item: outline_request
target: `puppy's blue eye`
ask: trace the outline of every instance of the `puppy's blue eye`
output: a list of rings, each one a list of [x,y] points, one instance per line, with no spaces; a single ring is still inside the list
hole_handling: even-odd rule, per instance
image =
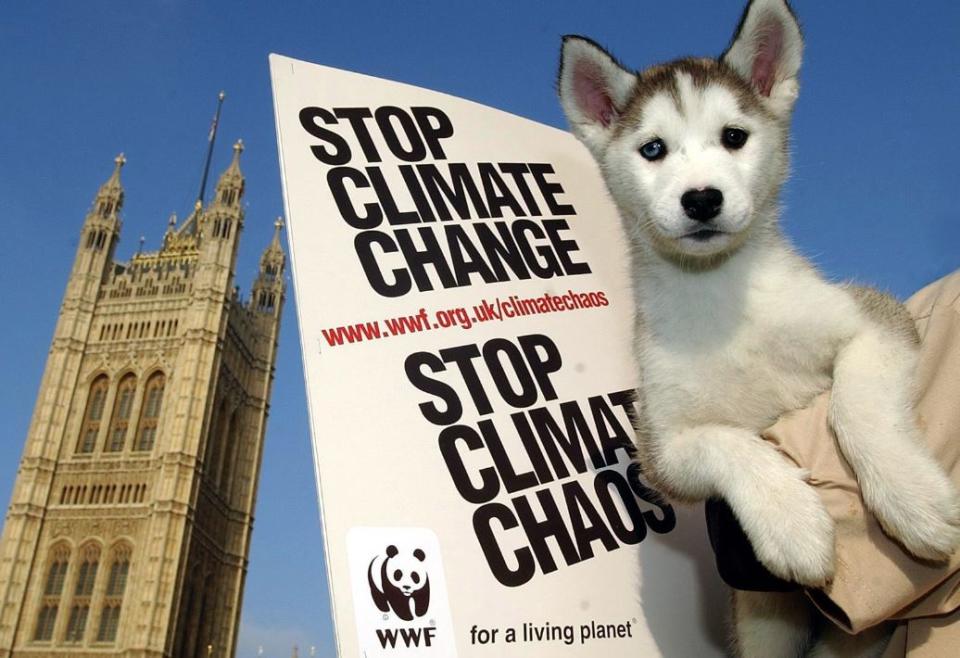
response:
[[[725,147],[732,150],[737,150],[743,147],[749,136],[747,132],[741,129],[735,128],[725,128],[722,132],[722,142]]]
[[[643,157],[649,161],[654,161],[663,158],[667,153],[666,146],[660,138],[647,143],[640,147],[639,151],[642,157]]]

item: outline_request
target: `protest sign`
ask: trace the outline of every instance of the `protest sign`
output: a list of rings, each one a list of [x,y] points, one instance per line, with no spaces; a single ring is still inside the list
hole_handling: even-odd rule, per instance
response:
[[[341,656],[723,656],[726,597],[715,575],[698,514],[676,509],[652,491],[631,459],[634,370],[630,347],[632,308],[625,250],[615,209],[586,150],[566,132],[449,95],[272,55],[271,67],[294,282],[336,629]]]

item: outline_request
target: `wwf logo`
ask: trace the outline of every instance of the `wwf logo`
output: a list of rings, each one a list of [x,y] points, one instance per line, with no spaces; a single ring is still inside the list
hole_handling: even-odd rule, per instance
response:
[[[385,552],[376,555],[369,564],[367,575],[371,596],[378,609],[385,613],[393,612],[403,621],[411,621],[417,617],[422,617],[428,610],[430,598],[430,588],[429,577],[424,564],[426,556],[423,550],[418,548],[409,553],[402,554],[393,544],[387,546]]]

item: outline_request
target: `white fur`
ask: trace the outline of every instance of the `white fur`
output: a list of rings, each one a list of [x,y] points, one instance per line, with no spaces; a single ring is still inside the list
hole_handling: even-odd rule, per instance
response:
[[[786,461],[759,433],[784,413],[803,407],[832,385],[830,420],[841,450],[858,477],[865,502],[887,532],[918,558],[945,559],[960,545],[960,507],[955,489],[925,447],[914,419],[912,379],[917,349],[890,324],[865,312],[849,289],[827,283],[782,237],[777,226],[779,190],[787,172],[787,124],[796,94],[802,47],[799,30],[783,0],[755,0],[749,6],[742,31],[723,59],[751,86],[763,111],[753,112],[737,101],[739,90],[722,83],[695,86],[682,67],[677,68],[675,89],[653,94],[620,125],[616,124],[630,100],[622,95],[638,81],[589,41],[566,39],[559,92],[574,131],[594,154],[620,211],[632,252],[637,321],[636,352],[641,378],[639,393],[645,416],[646,467],[674,496],[695,501],[719,495],[729,502],[763,565],[780,577],[817,588],[830,580],[834,569],[833,523],[802,471]],[[738,608],[737,619],[742,655],[799,655],[812,635],[809,612],[773,595],[752,594]],[[708,225],[719,233],[704,241],[690,237],[705,224],[687,216],[679,200],[685,191],[711,187],[723,192],[723,209]],[[884,633],[845,643],[824,632],[817,655],[832,655],[832,646],[845,646],[854,655],[870,655],[887,639]],[[613,88],[605,95],[575,80],[576,70],[601,71]],[[637,149],[655,138],[666,143],[668,156],[654,162],[641,158]],[[732,126],[749,132],[742,149],[727,149],[720,141],[721,131]],[[774,59],[758,76],[752,58],[763,57],[770,32],[779,35]],[[611,124],[596,121],[596,98],[611,98],[616,118]]]
[[[610,105],[611,118],[616,119],[624,108],[634,89],[635,78],[607,54],[586,40],[578,38],[564,39],[563,50],[563,61],[570,64],[562,68],[558,84],[562,106],[573,131],[584,143],[600,148],[608,142],[612,132],[610,124],[599,120],[584,104],[572,101],[576,94],[574,87],[575,78],[585,70],[590,73],[590,79],[607,92]]]
[[[690,253],[713,253],[737,244],[759,209],[770,205],[769,182],[786,171],[785,155],[778,148],[781,138],[781,126],[741,112],[731,91],[721,86],[695,90],[687,74],[676,75],[680,99],[679,109],[669,94],[660,92],[648,102],[636,129],[609,143],[602,153],[602,165],[619,206],[635,218],[633,229],[654,228],[656,237],[679,243],[678,247]],[[700,223],[687,217],[680,202],[682,194],[689,189],[719,188],[724,196],[722,211],[714,224],[726,233],[707,245],[682,237],[700,227]],[[637,166],[639,147],[656,137],[667,143],[668,157],[649,166]],[[722,146],[719,135],[725,126],[748,130],[750,137],[742,150],[731,152]]]
[[[799,92],[798,76],[802,61],[803,43],[798,24],[783,0],[753,0],[749,5],[738,37],[722,58],[744,78],[753,81],[755,71],[754,64],[757,54],[765,49],[772,32],[781,31],[782,46],[771,80],[772,86],[768,95],[768,106],[780,115],[785,116],[791,111]]]
[[[887,532],[899,540],[913,555],[932,560],[948,559],[957,548],[960,505],[951,482],[925,448],[922,435],[914,421],[911,383],[916,364],[916,354],[875,326],[866,326],[843,347],[835,363],[835,376],[830,411],[830,421],[843,454],[857,474],[864,502]]]

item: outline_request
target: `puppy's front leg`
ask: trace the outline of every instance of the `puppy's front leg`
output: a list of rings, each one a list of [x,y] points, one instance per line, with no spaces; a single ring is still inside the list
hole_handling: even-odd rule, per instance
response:
[[[960,544],[960,499],[950,480],[932,457],[914,420],[912,384],[916,361],[916,349],[897,336],[879,327],[868,327],[853,337],[840,352],[836,363],[829,415],[840,449],[857,475],[865,505],[874,513],[883,528],[917,557],[932,559],[946,559],[954,553]]]
[[[832,577],[834,566],[833,523],[816,493],[805,481],[806,473],[787,462],[773,447],[748,430],[725,425],[703,425],[660,434],[662,439],[653,443],[650,456],[655,473],[668,491],[678,497],[697,501],[717,494],[727,500],[751,542],[759,560],[775,575],[808,586],[822,586]]]
[[[798,658],[805,654],[812,637],[814,626],[814,616],[812,606],[802,591],[783,593],[742,591],[734,590],[734,610],[735,654],[741,658]]]

